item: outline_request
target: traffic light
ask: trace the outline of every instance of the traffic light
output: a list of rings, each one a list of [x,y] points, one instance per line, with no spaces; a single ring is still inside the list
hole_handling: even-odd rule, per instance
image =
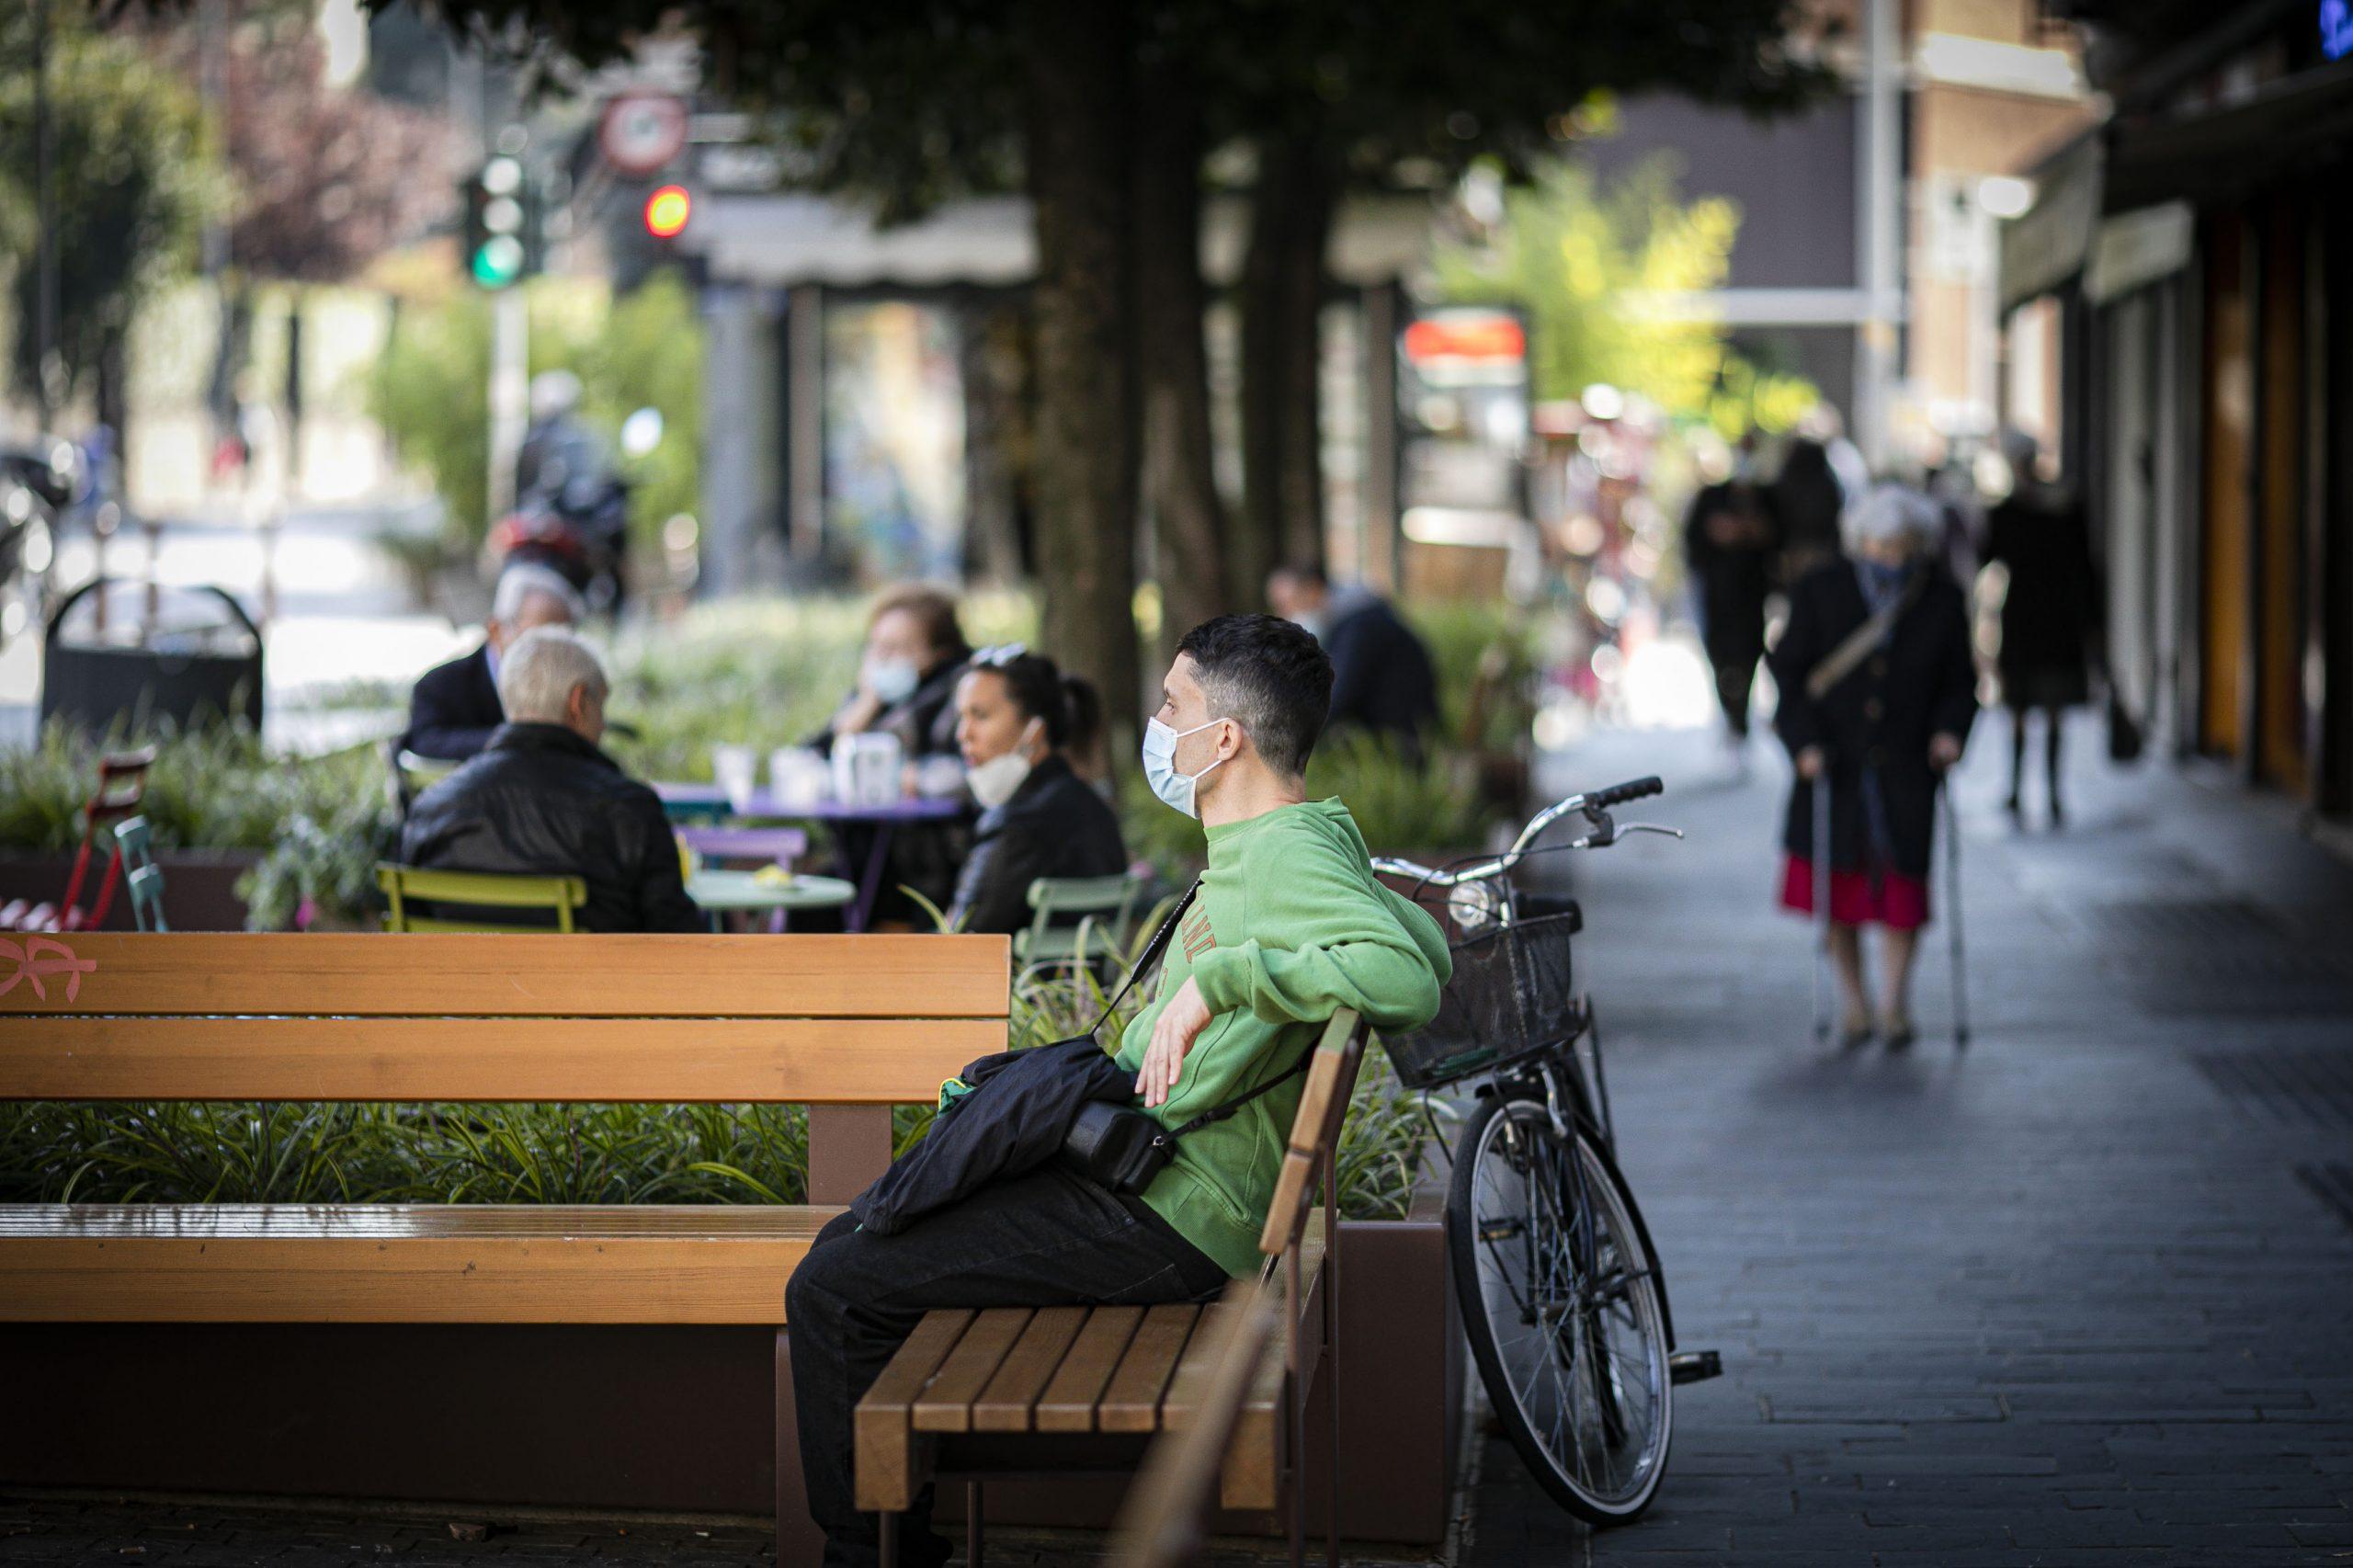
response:
[[[486,161],[464,187],[466,257],[469,272],[484,290],[504,290],[540,269],[542,262],[541,224],[537,194],[519,158],[504,153]]]
[[[643,210],[643,222],[647,233],[655,239],[663,241],[675,240],[685,230],[691,214],[692,204],[689,193],[681,185],[668,184],[658,187],[649,195]]]

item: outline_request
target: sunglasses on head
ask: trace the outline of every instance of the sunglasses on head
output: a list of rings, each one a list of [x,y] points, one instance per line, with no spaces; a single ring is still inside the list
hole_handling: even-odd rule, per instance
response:
[[[1029,651],[1025,643],[1010,642],[979,649],[971,655],[969,662],[972,666],[1003,667],[1029,654]]]

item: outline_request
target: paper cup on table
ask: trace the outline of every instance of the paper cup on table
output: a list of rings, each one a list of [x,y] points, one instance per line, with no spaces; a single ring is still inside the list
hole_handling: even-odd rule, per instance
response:
[[[751,746],[722,744],[713,746],[711,753],[715,780],[727,798],[732,809],[740,814],[748,812],[756,784],[756,756]]]
[[[803,810],[822,804],[827,797],[832,770],[824,755],[813,747],[791,746],[775,749],[769,760],[771,791],[788,810]]]

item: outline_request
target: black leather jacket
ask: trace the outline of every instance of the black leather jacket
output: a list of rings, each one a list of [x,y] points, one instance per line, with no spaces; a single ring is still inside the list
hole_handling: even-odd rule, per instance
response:
[[[1031,920],[1026,892],[1034,879],[1110,876],[1125,870],[1128,860],[1118,820],[1110,806],[1074,773],[1062,756],[1051,755],[1034,766],[1012,798],[982,814],[975,828],[975,843],[960,873],[950,914],[965,931],[1011,933],[1026,928]]]
[[[675,839],[658,798],[649,787],[631,778],[597,746],[563,725],[512,722],[497,728],[483,752],[417,798],[402,835],[402,860],[411,866],[447,869],[585,877],[587,895],[581,920],[589,930],[609,932],[709,931],[709,921],[685,893]]]

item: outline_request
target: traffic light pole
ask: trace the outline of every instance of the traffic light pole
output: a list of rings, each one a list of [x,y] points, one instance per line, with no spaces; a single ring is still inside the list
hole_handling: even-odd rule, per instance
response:
[[[512,509],[515,500],[516,463],[528,425],[528,309],[524,290],[509,288],[492,296],[493,325],[488,388],[489,427],[488,504],[487,522],[493,527]]]

